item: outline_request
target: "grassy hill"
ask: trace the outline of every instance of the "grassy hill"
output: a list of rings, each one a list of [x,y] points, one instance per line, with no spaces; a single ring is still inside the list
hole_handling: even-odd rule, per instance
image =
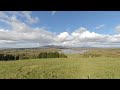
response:
[[[106,57],[98,57],[90,58],[92,57],[87,58],[83,58],[78,54],[71,54],[73,55],[68,55],[68,58],[58,58],[40,59],[35,59],[12,61],[0,61],[0,79],[89,79],[114,79],[119,78],[120,80],[120,58]]]
[[[53,58],[35,59],[28,59],[12,61],[0,61],[0,79],[118,79],[116,78],[120,79],[120,49],[107,49],[95,48],[91,48],[93,49],[89,49],[89,51],[84,53],[85,54],[67,54],[67,57],[69,58]],[[41,51],[56,51],[56,49],[32,49],[28,50],[26,49],[24,50],[4,50],[0,52],[3,53],[32,53],[37,53]]]

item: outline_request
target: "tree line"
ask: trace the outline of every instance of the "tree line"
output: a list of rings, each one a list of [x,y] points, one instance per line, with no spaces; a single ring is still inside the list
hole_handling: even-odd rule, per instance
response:
[[[20,53],[16,54],[7,54],[9,53],[0,54],[0,61],[4,61],[15,60],[30,59],[34,59],[45,58],[67,58],[67,56],[63,53],[59,53],[56,51],[54,52],[42,52],[35,54],[37,53],[31,53],[33,54],[29,53],[31,54],[27,53],[23,53],[19,54]]]

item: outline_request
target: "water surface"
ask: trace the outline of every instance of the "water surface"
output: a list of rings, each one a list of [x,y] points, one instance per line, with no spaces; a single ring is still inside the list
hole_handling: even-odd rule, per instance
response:
[[[78,50],[66,49],[61,49],[62,50],[59,52],[63,52],[65,54],[82,54],[88,51],[89,50]]]

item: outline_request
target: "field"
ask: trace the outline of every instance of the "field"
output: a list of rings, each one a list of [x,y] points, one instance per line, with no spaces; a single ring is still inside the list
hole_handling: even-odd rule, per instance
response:
[[[120,79],[120,60],[119,53],[120,49],[93,49],[88,52],[87,53],[88,56],[91,55],[96,55],[101,54],[101,55],[93,57],[90,56],[90,57],[81,57],[81,54],[67,54],[68,58],[54,58],[36,59],[30,59],[11,61],[0,61],[0,79]],[[82,54],[83,56],[85,55],[83,54]]]

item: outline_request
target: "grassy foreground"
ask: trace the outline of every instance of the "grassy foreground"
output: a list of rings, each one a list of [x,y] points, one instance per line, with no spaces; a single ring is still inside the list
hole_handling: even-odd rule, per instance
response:
[[[120,80],[120,58],[105,57],[87,58],[79,58],[79,55],[68,55],[68,58],[57,58],[51,59],[53,58],[45,59],[33,59],[27,60],[9,61],[0,61],[0,79],[89,79],[115,79],[119,78]]]

